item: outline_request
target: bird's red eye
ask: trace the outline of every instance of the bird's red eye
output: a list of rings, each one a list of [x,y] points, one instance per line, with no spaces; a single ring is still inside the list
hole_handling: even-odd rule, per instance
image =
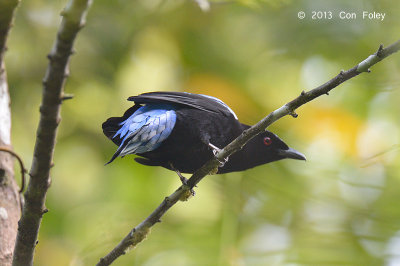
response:
[[[268,145],[272,144],[272,141],[270,137],[265,137],[263,141],[266,146],[270,146]]]

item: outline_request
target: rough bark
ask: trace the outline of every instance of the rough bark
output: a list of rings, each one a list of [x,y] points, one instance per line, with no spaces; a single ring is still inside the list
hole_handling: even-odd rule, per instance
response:
[[[17,225],[20,215],[20,206],[18,188],[14,178],[13,163],[13,159],[11,154],[4,152],[0,152],[0,265],[6,266],[11,264],[14,245],[17,232]],[[4,60],[6,49],[6,42],[12,23],[14,13],[19,1],[0,1],[0,146],[12,149],[11,144],[11,124],[10,101],[8,89],[7,77],[5,67]]]
[[[8,153],[4,152],[0,152],[0,240],[0,265],[11,265],[12,257],[17,230],[17,226],[20,215],[20,206],[18,188],[14,178],[13,163],[14,158]],[[5,69],[3,64],[0,69],[1,73],[0,74],[0,146],[11,148],[11,143],[10,134],[11,126],[10,103]]]

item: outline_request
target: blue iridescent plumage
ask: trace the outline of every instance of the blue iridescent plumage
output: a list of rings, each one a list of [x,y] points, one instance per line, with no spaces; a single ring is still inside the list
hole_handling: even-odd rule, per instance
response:
[[[119,124],[121,127],[112,138],[120,138],[122,141],[117,151],[110,162],[118,156],[124,156],[128,154],[139,154],[152,151],[159,147],[164,140],[171,134],[176,122],[176,114],[173,107],[169,105],[162,104],[156,105],[152,104],[143,106],[138,109],[130,116]]]

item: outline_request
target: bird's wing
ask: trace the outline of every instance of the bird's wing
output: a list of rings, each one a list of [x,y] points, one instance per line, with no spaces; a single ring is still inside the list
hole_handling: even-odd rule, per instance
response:
[[[133,113],[141,107],[143,107],[140,105],[134,105],[134,106],[130,108],[126,111],[122,117],[111,117],[106,120],[102,125],[103,133],[118,146],[122,143],[122,139],[118,138],[113,138],[114,136],[121,127],[120,124],[124,121],[128,119]]]
[[[176,114],[174,110],[169,108],[159,107],[156,105],[150,105],[148,106],[143,106],[139,108],[125,120],[119,123],[119,128],[112,137],[113,141],[120,143],[119,147],[109,162],[110,164],[117,156],[124,156],[128,154],[139,154],[155,150],[171,133],[175,125],[176,119]]]
[[[159,103],[166,103],[181,106],[185,106],[198,109],[203,111],[223,114],[225,116],[232,116],[237,119],[236,115],[229,106],[222,101],[217,98],[210,96],[198,94],[194,94],[185,92],[152,92],[148,93],[141,94],[137,96],[133,96],[128,98],[129,101],[133,101],[138,104]]]

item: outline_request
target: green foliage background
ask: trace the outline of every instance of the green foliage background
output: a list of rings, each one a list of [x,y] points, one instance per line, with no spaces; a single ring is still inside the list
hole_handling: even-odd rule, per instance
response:
[[[399,39],[399,22],[400,7],[396,0],[316,1],[309,0],[229,1],[214,1],[209,12],[202,12],[194,1],[159,0],[117,1],[95,0],[89,13],[86,26],[79,35],[76,44],[76,53],[71,60],[71,75],[66,85],[66,92],[74,94],[75,99],[64,102],[52,174],[52,184],[47,199],[49,213],[45,215],[40,233],[35,265],[93,265],[125,236],[131,228],[142,220],[168,195],[178,187],[179,180],[174,173],[164,169],[141,166],[129,156],[104,166],[116,148],[101,132],[101,123],[108,117],[122,114],[131,104],[126,98],[146,91],[177,90],[214,95],[229,104],[243,122],[253,124],[271,111],[297,96],[304,89],[311,89],[334,77],[340,70],[350,68],[376,51],[380,43],[387,45]],[[117,265],[400,265],[400,166],[399,162],[400,98],[400,54],[395,54],[374,67],[371,74],[363,74],[343,84],[330,94],[300,108],[298,118],[285,117],[269,129],[279,134],[289,145],[307,154],[308,162],[288,160],[259,167],[245,172],[206,177],[199,185],[195,197],[172,208],[138,248],[117,260]],[[12,100],[13,124],[12,140],[15,150],[22,155],[27,165],[31,162],[41,94],[41,81],[47,65],[46,54],[50,51],[60,20],[59,14],[66,2],[38,0],[21,2],[10,38],[6,61]],[[384,21],[362,20],[363,10],[387,13]],[[333,12],[332,20],[311,20],[312,10]],[[340,20],[338,14],[342,11],[358,13],[356,20]],[[297,18],[298,11],[305,11],[307,16],[303,21]]]

